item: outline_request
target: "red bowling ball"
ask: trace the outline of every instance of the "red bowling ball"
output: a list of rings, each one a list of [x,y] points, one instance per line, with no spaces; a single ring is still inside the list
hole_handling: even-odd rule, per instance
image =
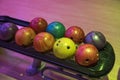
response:
[[[79,43],[83,42],[83,40],[85,36],[84,32],[80,27],[76,26],[72,26],[68,28],[65,33],[65,37],[71,38],[75,43]]]
[[[94,45],[88,44],[82,44],[84,45],[80,45],[77,50],[75,56],[75,61],[79,64],[83,66],[87,66],[87,67],[92,65],[96,63],[99,59],[99,53],[97,49]]]
[[[34,47],[36,51],[41,52],[45,52],[51,50],[53,47],[55,40],[53,36],[54,35],[49,34],[51,33],[46,32],[42,32],[38,34],[37,34],[34,39],[33,44]]]
[[[20,46],[27,46],[31,45],[36,34],[35,33],[33,29],[29,27],[26,27],[19,29],[16,34],[15,36],[15,40],[16,44],[18,44]]]
[[[30,26],[36,33],[43,32],[45,31],[48,24],[46,20],[40,17],[35,17],[37,18],[32,19],[30,23]]]

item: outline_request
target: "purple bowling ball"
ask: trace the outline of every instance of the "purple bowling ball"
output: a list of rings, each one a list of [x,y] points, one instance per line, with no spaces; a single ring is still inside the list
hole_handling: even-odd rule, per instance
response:
[[[2,23],[4,24],[0,25],[0,39],[3,40],[7,41],[12,39],[13,37],[14,39],[15,34],[18,29],[18,28],[15,24],[11,23]]]
[[[105,37],[101,32],[97,31],[92,31],[88,33],[85,37],[84,43],[86,43],[93,44],[99,51],[100,49],[101,51],[102,47],[103,49],[106,43],[106,38]]]

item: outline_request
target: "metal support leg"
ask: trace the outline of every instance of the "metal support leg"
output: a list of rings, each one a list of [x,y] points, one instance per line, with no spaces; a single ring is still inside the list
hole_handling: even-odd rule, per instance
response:
[[[46,65],[42,64],[42,61],[37,59],[33,59],[33,61],[31,65],[30,65],[26,71],[27,75],[32,76],[36,74],[40,71],[41,68],[44,68],[42,67]]]

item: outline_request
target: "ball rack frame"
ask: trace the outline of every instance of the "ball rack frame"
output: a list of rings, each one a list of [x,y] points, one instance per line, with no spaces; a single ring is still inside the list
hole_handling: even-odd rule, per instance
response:
[[[74,71],[75,72],[79,73],[79,75],[83,75],[95,78],[98,78],[102,76],[106,75],[110,72],[114,65],[115,59],[115,54],[112,46],[107,40],[107,43],[103,49],[99,51],[100,55],[100,58],[98,62],[95,66],[89,67],[85,67],[78,64],[75,61],[71,60],[62,60],[57,58],[52,54],[51,53],[53,52],[47,52],[44,54],[40,54],[40,52],[34,51],[36,50],[32,47],[34,46],[26,47],[18,46],[15,42],[14,40],[10,41],[6,41],[0,40],[0,47],[1,47],[17,52],[21,54],[26,55],[35,59],[56,65],[62,68],[63,68]],[[22,20],[8,16],[0,16],[0,24],[7,22],[10,22],[20,26],[27,27],[29,26],[30,22]],[[51,68],[49,69],[56,70],[52,68]],[[42,71],[42,73],[44,69],[45,70],[44,68]],[[76,78],[78,75],[77,73]],[[48,69],[47,67],[46,69]],[[69,74],[68,72],[67,74]],[[83,80],[85,80],[84,78]],[[80,80],[80,77],[79,78]]]

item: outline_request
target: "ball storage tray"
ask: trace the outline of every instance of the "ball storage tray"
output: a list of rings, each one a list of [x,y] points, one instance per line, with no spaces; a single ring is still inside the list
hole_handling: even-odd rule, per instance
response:
[[[73,60],[65,59],[67,60],[62,60],[55,57],[52,53],[53,52],[48,52],[44,54],[40,54],[40,52],[35,51],[33,47],[33,46],[26,47],[22,47],[17,45],[14,40],[12,41],[6,41],[0,40],[0,47],[6,48],[7,49],[12,50],[21,54],[27,55],[27,56],[39,59],[46,62],[59,66],[64,68],[69,69],[78,73],[81,75],[84,75],[92,77],[100,77],[106,75],[110,72],[114,65],[115,60],[115,56],[113,48],[109,42],[107,42],[107,43],[103,49],[99,51],[100,55],[100,58],[98,62],[95,66],[89,67],[84,67],[79,65]],[[0,24],[4,23],[5,22],[9,22],[13,23],[17,25],[24,26],[29,26],[29,22],[22,20],[14,18],[7,16],[0,16]]]

